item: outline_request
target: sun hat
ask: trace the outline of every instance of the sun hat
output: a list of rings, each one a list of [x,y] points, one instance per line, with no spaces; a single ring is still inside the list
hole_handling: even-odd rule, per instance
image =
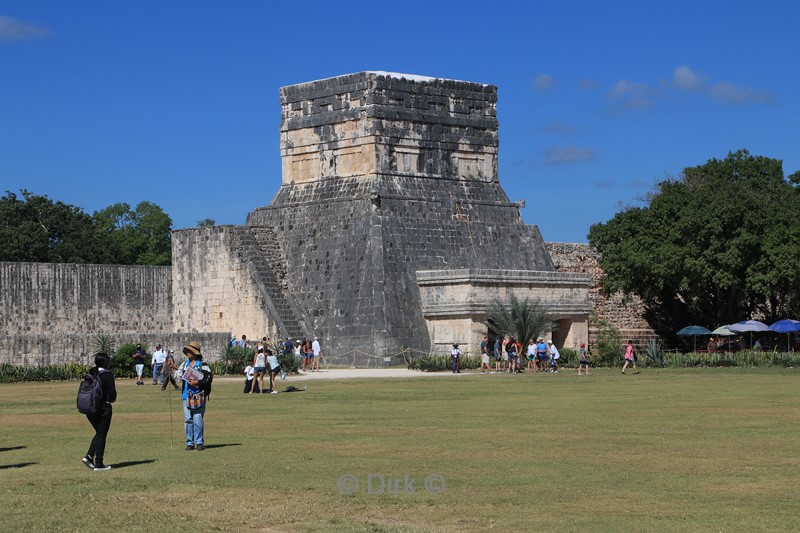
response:
[[[201,355],[201,344],[197,341],[191,341],[188,345],[183,348],[183,353],[187,355],[190,353],[196,356]]]

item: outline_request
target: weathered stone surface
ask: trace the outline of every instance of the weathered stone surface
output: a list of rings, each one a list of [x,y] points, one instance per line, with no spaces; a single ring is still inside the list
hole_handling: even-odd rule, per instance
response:
[[[436,79],[419,80],[368,72],[287,87],[281,89],[283,182],[271,205],[257,209],[248,215],[247,226],[273,228],[287,261],[288,293],[306,313],[308,333],[322,336],[331,355],[358,349],[378,354],[390,354],[405,348],[427,351],[432,347],[415,277],[418,270],[497,269],[555,271],[537,227],[523,224],[517,204],[509,201],[497,178],[497,151],[496,86]]]
[[[90,363],[96,337],[103,334],[117,345],[127,342],[161,343],[177,350],[193,339],[208,346],[209,357],[215,357],[228,334],[217,335],[199,332],[191,337],[172,333],[172,279],[170,267],[0,262],[0,362],[33,366],[72,362]]]
[[[607,294],[602,283],[603,273],[600,254],[588,244],[580,243],[561,243],[551,242],[546,244],[555,266],[561,272],[576,272],[585,273],[591,276],[591,287],[589,291],[589,299],[595,320],[590,326],[590,347],[594,346],[596,339],[596,320],[606,320],[619,329],[624,339],[634,339],[641,345],[652,339],[664,340],[652,327],[645,318],[647,307],[638,297],[624,295],[620,293]]]

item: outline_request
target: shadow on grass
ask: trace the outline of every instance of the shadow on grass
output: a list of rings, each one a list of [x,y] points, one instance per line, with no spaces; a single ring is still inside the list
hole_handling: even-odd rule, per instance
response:
[[[216,444],[204,445],[205,449],[221,448],[231,446],[241,446],[241,443],[225,443],[221,444]]]
[[[36,462],[24,462],[22,463],[13,464],[7,465],[0,465],[0,470],[10,469],[15,468],[21,468],[32,465],[39,464]]]
[[[7,447],[0,448],[0,452],[10,451],[15,450],[24,449],[28,447],[24,445]]]
[[[113,469],[116,469],[145,464],[154,463],[156,460],[141,460],[139,461],[129,461],[118,463],[111,465]]]

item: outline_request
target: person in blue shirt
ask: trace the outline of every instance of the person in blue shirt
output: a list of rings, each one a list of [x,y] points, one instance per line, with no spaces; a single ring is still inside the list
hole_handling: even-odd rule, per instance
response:
[[[183,353],[187,356],[187,360],[181,366],[181,373],[183,381],[183,390],[182,395],[184,410],[184,415],[186,442],[186,450],[204,450],[204,415],[207,402],[211,392],[211,386],[212,376],[210,367],[202,361],[201,346],[198,341],[193,341],[183,348]]]

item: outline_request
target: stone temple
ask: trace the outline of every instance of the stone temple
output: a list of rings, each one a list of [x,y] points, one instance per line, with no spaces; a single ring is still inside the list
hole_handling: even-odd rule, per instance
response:
[[[552,335],[557,345],[575,346],[588,340],[589,274],[556,271],[537,226],[524,224],[520,214],[521,202],[511,202],[498,181],[497,87],[476,83],[381,72],[363,72],[281,88],[282,184],[270,204],[249,212],[245,225],[187,229],[173,232],[172,300],[174,333],[226,332],[285,337],[320,336],[329,360],[353,361],[375,356],[382,362],[405,349],[442,352],[455,341],[475,354],[488,327],[492,306],[514,295],[539,299],[558,324]]]

